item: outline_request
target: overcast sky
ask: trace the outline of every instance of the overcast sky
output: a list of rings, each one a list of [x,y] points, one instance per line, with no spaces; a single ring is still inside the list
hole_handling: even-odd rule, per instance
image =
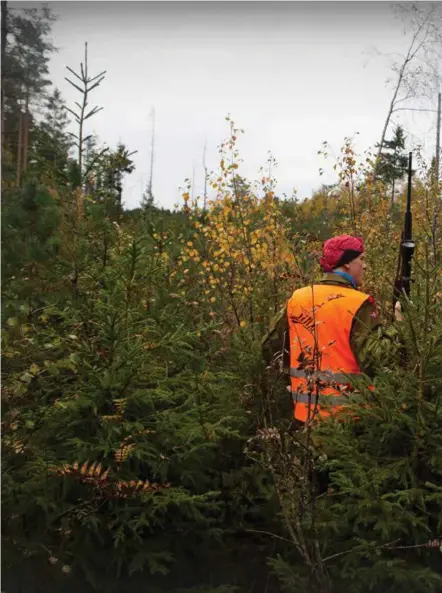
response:
[[[89,2],[51,2],[52,9],[60,17],[53,27],[53,40],[59,51],[50,62],[50,76],[70,105],[79,98],[64,79],[67,65],[77,70],[84,54],[84,42],[88,41],[90,74],[106,70],[106,79],[92,95],[90,103],[104,106],[104,110],[89,121],[87,132],[97,133],[101,141],[114,147],[119,140],[138,152],[135,156],[136,169],[125,181],[124,200],[126,208],[136,207],[148,182],[150,166],[151,107],[156,111],[156,138],[153,189],[157,204],[171,208],[178,202],[178,187],[195,172],[196,192],[203,188],[202,151],[207,137],[207,162],[209,169],[217,166],[217,148],[229,132],[225,117],[229,112],[245,133],[238,145],[245,163],[242,172],[253,179],[271,150],[279,164],[275,172],[279,193],[290,195],[295,187],[300,197],[309,197],[321,183],[332,179],[318,176],[323,163],[317,152],[324,140],[328,140],[337,152],[345,136],[359,131],[357,146],[361,151],[379,140],[392,92],[385,82],[389,74],[389,58],[374,56],[374,48],[383,53],[403,51],[408,44],[388,2]],[[428,150],[434,150],[435,115],[414,112],[404,119],[412,147],[422,141]]]

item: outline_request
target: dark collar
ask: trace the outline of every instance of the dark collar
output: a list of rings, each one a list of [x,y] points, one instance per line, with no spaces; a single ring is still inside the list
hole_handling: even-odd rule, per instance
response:
[[[354,289],[354,287],[349,280],[335,273],[331,272],[332,273],[326,273],[323,277],[319,282],[321,284],[327,284],[344,286],[350,288]]]

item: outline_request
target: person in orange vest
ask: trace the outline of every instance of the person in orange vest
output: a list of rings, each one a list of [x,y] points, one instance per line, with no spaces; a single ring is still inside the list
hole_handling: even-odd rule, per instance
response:
[[[327,416],[338,411],[348,402],[352,392],[352,378],[360,378],[362,373],[373,376],[376,359],[385,358],[387,351],[395,351],[397,332],[393,326],[385,330],[381,328],[374,299],[360,290],[366,267],[363,239],[342,234],[325,242],[320,263],[325,275],[319,283],[295,290],[262,342],[263,357],[268,365],[278,365],[290,378],[290,390],[292,395],[295,419],[302,424]],[[401,320],[399,306],[396,310],[396,319]]]

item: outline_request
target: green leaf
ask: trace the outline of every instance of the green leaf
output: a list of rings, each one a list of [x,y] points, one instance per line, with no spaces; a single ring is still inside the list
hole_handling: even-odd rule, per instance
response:
[[[40,371],[40,369],[36,363],[33,363],[29,369],[29,371],[33,376],[38,375]]]
[[[22,375],[21,374],[20,380],[26,383],[30,383],[34,377],[30,373],[26,372]]]
[[[77,353],[72,353],[69,355],[69,359],[74,365],[79,364],[81,359]]]
[[[50,363],[52,364],[47,365],[47,370],[51,376],[57,376],[61,373],[56,365],[57,364]]]

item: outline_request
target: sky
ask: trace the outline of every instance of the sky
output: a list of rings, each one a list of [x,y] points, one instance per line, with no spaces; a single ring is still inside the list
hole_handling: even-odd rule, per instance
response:
[[[51,2],[51,8],[59,17],[52,30],[52,40],[59,50],[50,61],[50,77],[71,106],[79,94],[65,81],[67,65],[77,71],[84,55],[84,42],[88,42],[88,64],[92,76],[106,69],[106,78],[91,95],[91,105],[104,106],[103,110],[88,121],[86,132],[97,134],[101,142],[113,147],[121,140],[129,149],[138,151],[133,157],[137,169],[125,179],[123,195],[125,207],[131,209],[138,206],[150,176],[151,110],[155,108],[155,144],[153,178],[153,191],[157,205],[169,208],[180,202],[180,188],[186,177],[195,180],[195,196],[202,192],[204,181],[202,154],[206,142],[208,169],[218,167],[218,146],[230,133],[225,117],[230,114],[238,126],[245,130],[238,143],[243,163],[239,172],[251,179],[257,178],[271,151],[279,166],[273,171],[278,182],[277,193],[290,196],[294,187],[299,198],[309,197],[322,183],[335,181],[331,173],[321,177],[318,171],[325,163],[317,153],[326,139],[337,154],[345,137],[357,132],[356,147],[361,152],[379,140],[393,90],[387,83],[392,57],[375,53],[404,52],[408,42],[388,2],[162,2]],[[428,152],[433,151],[436,115],[418,112],[402,114],[401,119],[408,133],[409,149],[421,143]]]

